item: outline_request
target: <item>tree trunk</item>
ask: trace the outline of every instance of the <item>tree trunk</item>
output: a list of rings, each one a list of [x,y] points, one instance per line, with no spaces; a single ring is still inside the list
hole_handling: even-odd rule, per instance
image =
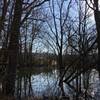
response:
[[[10,39],[8,49],[8,64],[5,77],[3,85],[3,93],[7,95],[12,96],[14,95],[15,87],[16,72],[17,62],[17,56],[19,48],[18,49],[19,45],[19,37],[20,29],[20,25],[22,10],[22,0],[15,0],[15,2],[14,15],[13,20],[11,25],[10,34]]]
[[[97,32],[97,39],[98,51],[98,67],[97,68],[100,74],[100,11],[94,11],[95,20],[96,24]]]

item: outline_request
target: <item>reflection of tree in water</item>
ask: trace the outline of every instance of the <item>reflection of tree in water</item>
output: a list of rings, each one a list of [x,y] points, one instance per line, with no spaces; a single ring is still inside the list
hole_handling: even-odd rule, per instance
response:
[[[23,76],[19,75],[17,76],[16,85],[16,95],[18,99],[21,99],[21,97],[32,96],[33,94],[32,86],[31,81],[31,73],[28,74]]]
[[[34,98],[36,97],[47,98],[51,97],[50,98],[54,97],[57,98],[62,98],[66,100],[70,100],[72,97],[72,100],[81,100],[79,99],[86,100],[95,100],[94,97],[94,95],[92,95],[92,92],[94,88],[93,87],[96,83],[96,80],[95,83],[94,80],[99,77],[97,77],[97,73],[95,74],[96,78],[94,77],[93,79],[91,70],[88,71],[83,73],[83,74],[78,75],[77,77],[73,78],[73,76],[69,78],[72,78],[68,80],[70,82],[62,82],[64,83],[59,85],[59,79],[60,79],[58,74],[59,72],[59,71],[55,69],[56,70],[52,70],[52,72],[45,73],[41,72],[41,73],[36,75],[36,74],[29,73],[22,75],[19,74],[17,77],[16,84],[16,94],[15,94],[18,99],[19,100],[21,100],[21,98],[25,98],[30,97]],[[92,83],[93,81],[94,83],[94,85]],[[41,99],[44,100],[46,99]],[[67,75],[66,77],[68,77]],[[96,86],[95,88],[97,88]],[[74,80],[71,80],[72,79]]]

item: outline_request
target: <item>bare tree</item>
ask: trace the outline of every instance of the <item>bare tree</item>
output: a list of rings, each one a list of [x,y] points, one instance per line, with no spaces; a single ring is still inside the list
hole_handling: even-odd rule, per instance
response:
[[[32,10],[36,7],[38,7],[47,1],[47,0],[38,1],[38,0],[31,1],[29,0],[25,2],[24,0],[15,0],[14,2],[13,13],[12,11],[13,16],[10,26],[10,28],[7,34],[9,34],[9,38],[8,51],[8,65],[6,71],[6,73],[3,84],[2,83],[3,87],[3,92],[7,95],[12,95],[13,97],[14,93],[15,87],[16,71],[17,65],[19,48],[19,43],[20,29],[23,23],[24,23],[31,13]]]
[[[70,81],[71,82],[74,80],[76,80],[76,87],[72,86],[73,88],[76,92],[76,97],[78,100],[78,96],[80,92],[81,94],[81,76],[83,73],[83,77],[87,71],[92,69],[92,66],[95,65],[96,60],[94,63],[92,59],[91,60],[92,55],[93,57],[92,50],[97,50],[96,45],[96,31],[94,23],[90,22],[90,16],[91,18],[89,11],[89,7],[83,2],[85,1],[81,1],[77,2],[77,8],[78,8],[77,10],[78,14],[76,14],[76,16],[72,21],[73,24],[71,24],[71,28],[69,28],[68,39],[68,48],[72,48],[67,50],[69,51],[67,52],[72,51],[73,51],[73,53],[69,53],[72,60],[69,60],[69,62],[67,66],[67,67],[62,75],[61,81],[62,81],[70,85]],[[62,79],[65,78],[64,80]]]
[[[97,33],[97,37],[98,51],[98,64],[97,68],[100,74],[100,11],[99,7],[100,3],[100,0],[88,0],[90,1],[85,0],[87,4],[94,12],[95,21],[96,25]]]
[[[61,77],[63,72],[65,68],[63,61],[63,59],[64,51],[67,45],[68,27],[69,29],[70,25],[70,12],[71,4],[72,0],[67,1],[63,0],[62,1],[60,0],[51,0],[49,3],[49,9],[48,7],[46,11],[50,13],[45,13],[44,16],[46,24],[44,24],[44,27],[47,27],[43,29],[46,31],[44,31],[44,35],[42,37],[43,40],[46,45],[50,47],[50,49],[56,53],[57,57],[57,63],[59,71],[59,76]],[[61,87],[63,97],[65,94],[62,86],[63,86],[62,82],[61,85],[60,85]]]
[[[67,30],[66,28],[68,23],[69,17],[69,12],[71,5],[71,0],[68,2],[67,2],[64,0],[61,1],[57,0],[51,0],[49,3],[49,7],[48,11],[50,12],[49,16],[48,14],[45,14],[46,21],[45,19],[48,29],[46,29],[44,37],[45,37],[46,41],[47,41],[49,46],[52,47],[58,56],[58,58],[57,59],[59,68],[61,69],[65,66],[63,66],[63,61],[62,63],[63,58],[62,58],[64,50],[66,46],[67,40]],[[67,4],[67,7],[64,5]],[[46,17],[47,15],[47,19]]]

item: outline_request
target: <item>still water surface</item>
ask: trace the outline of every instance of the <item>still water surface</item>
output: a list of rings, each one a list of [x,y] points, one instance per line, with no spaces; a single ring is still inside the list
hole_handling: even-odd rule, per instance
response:
[[[59,71],[55,69],[52,70],[47,72],[44,72],[43,70],[36,74],[32,73],[28,75],[18,76],[16,82],[16,95],[19,96],[19,95],[24,96],[30,95],[41,96],[60,96],[62,92],[61,89],[58,84],[59,80],[59,79],[58,75]],[[89,84],[87,88],[87,93],[90,97],[90,99],[88,100],[100,100],[100,85],[98,73],[94,68],[89,75]],[[75,93],[76,94],[72,87],[71,87],[67,84],[64,83],[63,88],[64,86],[64,90],[67,96],[72,97],[74,97]],[[82,91],[85,92],[85,90],[83,84],[84,83],[81,83],[82,85]],[[71,81],[71,85],[75,85],[75,79],[72,83]],[[80,81],[82,82],[84,80]],[[38,70],[40,70],[39,68]],[[94,98],[91,98],[92,97]]]

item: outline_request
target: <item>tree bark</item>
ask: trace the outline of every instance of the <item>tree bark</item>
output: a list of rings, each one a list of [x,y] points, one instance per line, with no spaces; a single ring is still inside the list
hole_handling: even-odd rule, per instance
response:
[[[98,51],[98,70],[100,74],[100,12],[98,11],[96,11],[94,12],[96,25],[97,31],[97,39]]]
[[[14,95],[15,87],[16,72],[17,62],[17,58],[19,47],[19,41],[20,29],[20,25],[22,10],[22,0],[15,0],[15,2],[14,15],[13,20],[11,25],[10,34],[10,39],[8,49],[8,64],[5,77],[3,87],[3,93],[7,95],[13,96]]]

